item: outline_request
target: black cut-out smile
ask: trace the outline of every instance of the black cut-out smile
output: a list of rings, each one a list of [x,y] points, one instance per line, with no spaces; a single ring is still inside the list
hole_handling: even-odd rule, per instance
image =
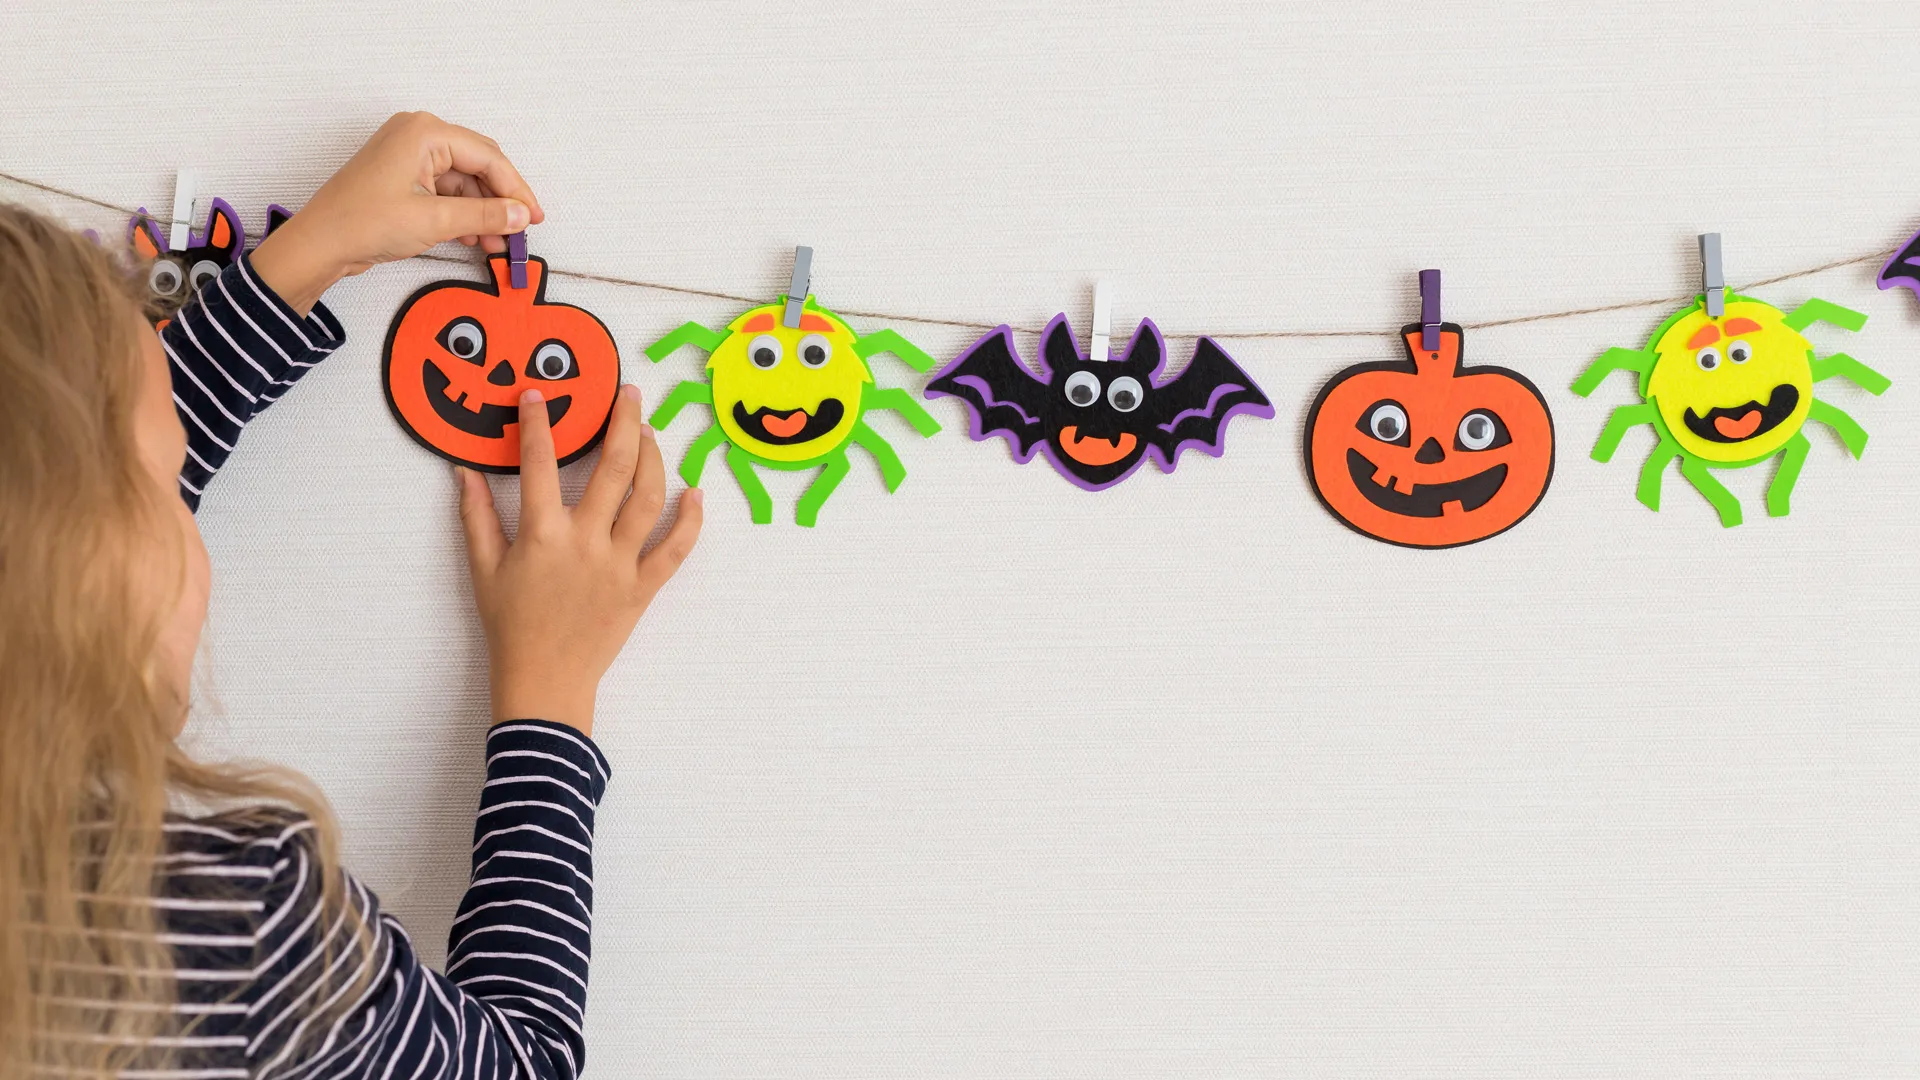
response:
[[[1774,388],[1766,405],[1753,401],[1733,407],[1714,408],[1702,417],[1689,408],[1683,415],[1683,421],[1692,433],[1705,440],[1721,443],[1738,443],[1757,438],[1778,426],[1792,414],[1799,402],[1799,391],[1792,384],[1780,384]],[[1740,434],[1730,434],[1722,430],[1723,425],[1737,430],[1756,410],[1760,415],[1759,423],[1753,430]]]
[[[506,425],[518,422],[519,408],[482,402],[477,411],[468,410],[463,403],[468,395],[462,392],[457,400],[448,396],[452,380],[429,358],[423,365],[423,380],[427,398],[438,416],[451,427],[475,437],[493,439],[503,438]],[[570,408],[571,395],[563,395],[546,401],[549,425],[557,424]]]
[[[733,408],[733,417],[736,423],[746,434],[759,441],[775,445],[797,444],[819,438],[831,432],[841,421],[844,415],[844,407],[838,399],[825,398],[811,415],[800,409],[772,410],[762,406],[749,415],[742,402],[736,401]],[[765,421],[771,417],[775,422],[790,421],[798,413],[807,419],[799,428],[784,435],[776,434],[766,427]]]
[[[1391,487],[1378,484],[1372,479],[1378,468],[1359,451],[1350,448],[1347,453],[1351,479],[1358,491],[1374,505],[1388,512],[1410,517],[1441,518],[1445,503],[1459,502],[1463,510],[1470,512],[1481,508],[1495,496],[1503,485],[1508,473],[1508,465],[1503,463],[1475,475],[1444,484],[1413,484],[1411,494],[1403,494]]]

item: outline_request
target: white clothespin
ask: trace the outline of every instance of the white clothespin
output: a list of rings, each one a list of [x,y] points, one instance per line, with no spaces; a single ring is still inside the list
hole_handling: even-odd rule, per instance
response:
[[[1094,292],[1090,360],[1097,362],[1108,362],[1111,358],[1111,330],[1112,320],[1110,287],[1105,280],[1096,281]]]
[[[1723,317],[1726,290],[1723,272],[1720,233],[1699,234],[1699,243],[1703,273],[1703,288],[1706,314],[1711,318]]]
[[[194,211],[194,192],[196,184],[196,175],[189,169],[179,169],[176,174],[176,187],[168,234],[168,248],[172,251],[183,251],[191,246],[190,239]]]
[[[783,325],[792,330],[799,327],[805,303],[810,287],[810,267],[813,250],[810,246],[795,246],[793,270],[783,314]]]

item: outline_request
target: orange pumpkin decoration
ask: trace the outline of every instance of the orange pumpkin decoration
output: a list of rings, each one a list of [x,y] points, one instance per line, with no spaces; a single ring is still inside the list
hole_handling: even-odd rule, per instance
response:
[[[1452,547],[1486,539],[1513,527],[1536,507],[1550,482],[1555,461],[1551,413],[1537,388],[1522,375],[1499,367],[1462,367],[1462,330],[1456,323],[1441,325],[1438,350],[1422,350],[1419,323],[1402,329],[1408,360],[1359,364],[1338,374],[1323,388],[1309,416],[1305,439],[1306,460],[1318,498],[1342,521],[1363,534],[1398,545],[1426,548]]]
[[[582,308],[545,301],[546,264],[536,256],[526,263],[527,288],[512,288],[507,254],[495,254],[488,259],[492,282],[442,281],[427,285],[408,298],[391,324],[383,353],[382,376],[390,408],[408,434],[426,448],[456,463],[488,472],[517,473],[519,465],[518,401],[527,388],[539,388],[546,401],[557,456],[562,466],[588,453],[603,436],[620,381],[620,361],[612,336],[601,320]]]

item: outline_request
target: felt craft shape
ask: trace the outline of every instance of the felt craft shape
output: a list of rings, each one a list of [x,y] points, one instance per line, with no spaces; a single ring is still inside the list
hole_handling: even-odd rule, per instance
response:
[[[1041,451],[1064,478],[1089,491],[1099,491],[1121,482],[1151,456],[1162,472],[1173,472],[1180,452],[1192,448],[1217,458],[1223,453],[1226,422],[1239,413],[1272,419],[1274,407],[1252,379],[1211,338],[1199,338],[1192,361],[1178,377],[1162,381],[1167,356],[1162,336],[1151,320],[1142,320],[1121,359],[1095,362],[1080,350],[1064,314],[1056,315],[1041,332],[1041,372],[1037,375],[1020,360],[1009,326],[1000,326],[980,339],[929,380],[926,397],[958,397],[972,412],[970,434],[975,441],[1004,436],[1016,461],[1024,464]]]
[[[1920,232],[1916,232],[1892,257],[1885,265],[1877,277],[1877,287],[1882,290],[1898,287],[1907,288],[1920,297]]]
[[[491,473],[518,473],[520,461],[518,414],[520,396],[530,387],[543,393],[559,464],[566,465],[588,453],[604,435],[620,380],[620,360],[611,334],[598,318],[580,307],[545,300],[548,277],[544,259],[527,260],[527,288],[511,288],[508,255],[500,252],[487,258],[491,281],[443,280],[424,286],[409,297],[392,320],[383,351],[382,380],[389,406],[404,430],[422,446],[455,463]]]
[[[1677,457],[1681,474],[1711,503],[1725,528],[1742,523],[1742,505],[1712,474],[1712,470],[1746,468],[1778,456],[1779,466],[1765,497],[1770,516],[1788,515],[1791,495],[1811,446],[1802,427],[1811,419],[1831,427],[1854,458],[1862,454],[1868,435],[1847,413],[1813,396],[1813,384],[1839,376],[1878,396],[1891,381],[1844,353],[1818,358],[1802,332],[1814,322],[1826,322],[1854,332],[1864,326],[1866,315],[1814,298],[1787,314],[1760,300],[1728,292],[1720,318],[1707,316],[1703,296],[1665,319],[1642,350],[1610,348],[1572,385],[1574,393],[1588,397],[1611,371],[1636,372],[1642,403],[1615,408],[1591,452],[1595,461],[1608,462],[1628,429],[1645,423],[1653,428],[1658,442],[1639,473],[1638,498],[1648,509],[1659,510],[1664,468]]]
[[[246,236],[238,214],[224,199],[214,198],[204,228],[189,229],[187,248],[169,252],[160,223],[142,206],[128,224],[128,240],[136,255],[149,262],[147,277],[150,310],[168,315],[183,306],[201,286],[215,278],[244,253]],[[162,318],[158,324],[163,327],[169,319]]]
[[[796,505],[795,520],[800,526],[813,527],[822,506],[850,469],[847,446],[856,442],[877,460],[888,492],[898,490],[906,470],[891,445],[865,421],[871,410],[896,410],[923,438],[939,432],[939,425],[904,388],[876,387],[867,359],[886,351],[921,373],[933,366],[932,358],[890,328],[859,337],[845,321],[807,297],[794,328],[784,325],[785,295],[778,302],[747,310],[718,331],[690,321],[647,347],[646,355],[656,363],[685,344],[708,351],[708,381],[682,381],[663,401],[649,421],[664,430],[687,404],[709,404],[716,420],[689,446],[679,472],[689,485],[698,485],[709,455],[720,450],[748,500],[753,523],[771,523],[772,499],[753,469],[757,465],[779,470],[822,469]]]
[[[1501,367],[1463,365],[1463,330],[1458,324],[1440,323],[1436,350],[1422,348],[1422,324],[1414,322],[1400,331],[1405,360],[1362,363],[1341,371],[1326,384],[1309,412],[1304,440],[1308,470],[1318,499],[1341,521],[1364,536],[1411,548],[1448,548],[1489,539],[1517,525],[1539,504],[1551,480],[1556,456],[1551,413],[1538,389],[1523,375]]]

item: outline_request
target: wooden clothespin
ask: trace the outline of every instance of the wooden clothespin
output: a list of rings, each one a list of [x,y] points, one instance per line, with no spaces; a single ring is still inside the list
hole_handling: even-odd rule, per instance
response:
[[[507,235],[510,286],[514,289],[524,289],[528,287],[527,269],[528,255],[525,231]]]
[[[1421,344],[1424,351],[1437,351],[1440,346],[1441,321],[1441,271],[1437,269],[1422,269],[1418,274],[1421,303]]]
[[[782,320],[784,326],[790,329],[796,329],[800,326],[801,318],[810,287],[810,272],[813,249],[809,246],[796,246],[792,273]]]
[[[1094,362],[1106,362],[1111,360],[1111,327],[1112,323],[1111,300],[1111,289],[1105,280],[1095,282],[1093,303],[1091,345],[1089,357]]]
[[[1723,272],[1720,233],[1699,234],[1699,245],[1702,262],[1705,311],[1710,318],[1721,318],[1724,314],[1725,294],[1726,290]]]

